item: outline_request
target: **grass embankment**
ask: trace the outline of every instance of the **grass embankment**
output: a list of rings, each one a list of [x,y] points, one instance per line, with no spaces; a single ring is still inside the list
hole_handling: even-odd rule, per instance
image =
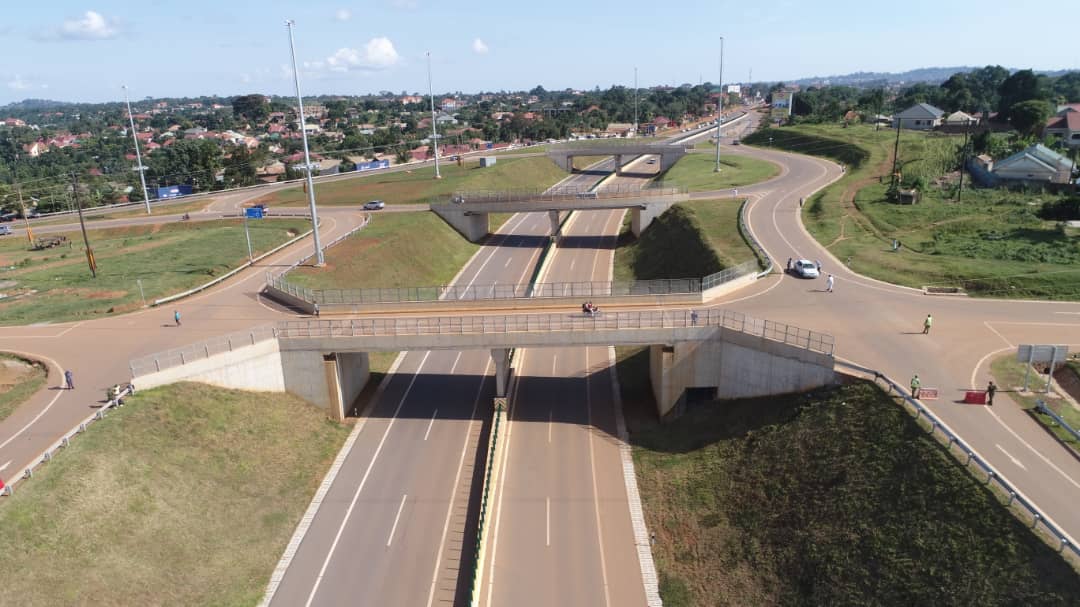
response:
[[[2,240],[0,246],[0,288],[9,298],[0,299],[0,324],[18,324],[80,320],[109,313],[130,311],[143,306],[137,281],[140,281],[147,302],[200,285],[241,265],[248,259],[242,220],[222,220],[213,222],[173,222],[162,224],[90,231],[90,240],[97,262],[97,278],[91,277],[85,258],[81,236],[77,231],[64,234],[69,240],[63,246],[31,252],[25,240]],[[249,223],[253,250],[258,256],[310,228],[302,218],[257,221]]]
[[[388,213],[374,215],[369,225],[333,247],[326,250],[326,268],[300,267],[290,272],[286,278],[294,284],[315,289],[351,289],[371,287],[409,287],[447,285],[480,246],[469,242],[433,213]]]
[[[1006,391],[1009,397],[1060,440],[1075,449],[1080,451],[1080,443],[1051,417],[1036,410],[1036,401],[1041,400],[1074,429],[1080,430],[1080,412],[1071,403],[1053,393],[1049,398],[1043,392],[1046,386],[1047,376],[1039,372],[1038,365],[1030,371],[1027,393],[1022,391],[1027,364],[1016,361],[1015,353],[995,358],[991,363],[991,373],[999,387],[998,395]],[[1072,365],[1080,366],[1075,361]]]
[[[441,180],[434,179],[434,167],[428,167],[370,175],[353,179],[341,179],[316,183],[315,188],[318,205],[362,205],[366,200],[381,199],[388,205],[403,204],[427,204],[432,196],[449,194],[455,191],[480,190],[545,189],[566,177],[566,173],[545,157],[499,159],[493,167],[479,168],[479,158],[468,158],[463,166],[458,166],[456,162],[440,163]],[[307,204],[306,195],[300,185],[263,196],[252,202],[270,205],[302,206]]]
[[[327,420],[323,413],[288,395],[223,390],[196,384],[179,384],[139,393],[82,436],[0,506],[0,524],[8,550],[0,550],[0,587],[21,605],[255,605],[261,597],[269,577],[318,485],[350,429]]]
[[[808,200],[802,221],[815,238],[858,273],[906,286],[961,286],[973,295],[1057,299],[1080,299],[1080,240],[1057,227],[1056,222],[1040,220],[1035,213],[1042,204],[1059,199],[1057,195],[965,188],[960,202],[955,202],[959,174],[952,171],[962,137],[903,131],[900,146],[900,165],[905,184],[920,181],[921,202],[913,205],[897,205],[885,199],[896,131],[875,131],[870,126],[841,127],[820,125],[800,125],[795,127],[762,129],[746,139],[765,146],[771,136],[773,147],[834,158],[850,167],[844,178]],[[903,245],[899,253],[891,252],[892,239],[898,239]]]
[[[753,252],[738,232],[738,204],[733,201],[709,201],[686,202],[675,205],[655,220],[642,234],[640,238],[635,239],[629,229],[629,212],[624,222],[615,253],[615,281],[645,280],[665,278],[699,278],[753,258]]]
[[[40,362],[0,352],[0,421],[6,418],[20,405],[44,386],[47,379],[47,371],[44,365]]]
[[[661,425],[641,414],[630,415],[635,465],[647,524],[658,540],[653,548],[665,606],[725,605],[1070,605],[1080,596],[1080,577],[1056,552],[1041,541],[896,404],[872,384],[863,382],[806,394],[699,405],[677,420]],[[647,355],[622,353],[618,376],[647,383]],[[635,389],[623,380],[624,395]]]
[[[719,190],[740,187],[761,182],[776,176],[780,171],[779,167],[769,162],[748,157],[721,153],[721,173],[715,173],[715,156],[708,154],[688,154],[681,159],[660,178],[663,186],[679,186],[687,188],[690,192]]]

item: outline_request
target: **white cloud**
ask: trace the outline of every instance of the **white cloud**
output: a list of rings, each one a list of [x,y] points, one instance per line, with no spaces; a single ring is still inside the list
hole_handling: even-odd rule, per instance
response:
[[[62,39],[80,39],[87,40],[112,38],[117,35],[118,29],[115,22],[111,22],[102,15],[94,11],[86,11],[84,15],[78,19],[65,20],[57,33]]]
[[[340,8],[335,13],[335,19],[342,22],[347,21],[351,19],[352,15],[350,10],[346,8]]]
[[[375,71],[387,69],[397,64],[400,58],[391,41],[385,37],[377,37],[368,41],[362,49],[347,48],[341,48],[323,61],[305,62],[305,68],[315,70],[328,69],[332,71],[343,72],[353,70]]]
[[[16,74],[13,79],[7,82],[8,88],[15,90],[25,90],[33,87],[33,85],[29,82],[23,79],[20,75]]]
[[[475,38],[472,44],[472,50],[477,54],[488,54],[489,48],[486,43],[479,38]]]

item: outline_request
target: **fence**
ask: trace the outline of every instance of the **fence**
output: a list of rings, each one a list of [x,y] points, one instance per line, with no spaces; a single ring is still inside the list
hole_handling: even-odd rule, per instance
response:
[[[1048,406],[1046,404],[1043,400],[1040,399],[1036,401],[1036,407],[1038,411],[1051,417],[1056,423],[1073,436],[1075,440],[1080,441],[1080,432],[1073,428],[1062,418]]]
[[[428,199],[431,204],[448,203],[466,204],[471,203],[538,201],[554,201],[572,199],[587,195],[591,198],[636,198],[666,196],[688,193],[686,186],[652,185],[644,188],[636,184],[617,184],[595,189],[593,185],[573,186],[575,185],[555,186],[546,189],[530,188],[519,189],[462,191],[432,196]]]
[[[502,406],[498,405],[494,414],[490,440],[488,447],[488,458],[483,486],[474,551],[473,565],[469,581],[469,594],[471,598],[471,605],[478,605],[479,588],[477,584],[483,564],[482,554],[484,538],[490,509],[489,500],[494,478],[497,471],[496,462],[497,450],[501,421],[507,415]]]
[[[1032,530],[1041,529],[1059,542],[1058,551],[1063,552],[1067,547],[1075,557],[1080,558],[1080,547],[1033,503],[1019,491],[1000,473],[944,423],[929,411],[926,407],[906,393],[904,388],[890,378],[876,370],[837,360],[837,365],[847,368],[885,382],[890,392],[895,391],[913,409],[916,419],[923,418],[930,427],[930,435],[937,437],[939,431],[947,449],[955,456],[954,445],[965,458],[964,465],[968,468],[973,461],[986,476],[986,485],[993,485],[1007,496],[1006,506],[1011,508],[1016,503],[1027,512],[1032,521]]]
[[[739,211],[739,230],[743,237],[750,245],[761,264],[763,270],[758,274],[759,278],[772,272],[774,264],[771,258],[765,250],[753,235],[747,223],[746,215],[746,211],[749,201],[744,199]]]
[[[424,287],[339,289],[311,289],[290,284],[284,278],[267,275],[267,285],[309,302],[321,305],[340,304],[368,304],[430,302],[443,300],[458,301],[528,298],[634,296],[689,294],[701,292],[703,280],[694,278],[619,282],[593,281],[522,284],[447,285]],[[724,271],[729,273],[735,268],[730,268]],[[747,272],[733,274],[741,275]]]
[[[264,325],[247,331],[237,332],[214,338],[179,348],[169,350],[132,360],[129,364],[130,371],[133,378],[204,359],[219,353],[231,351],[236,348],[251,345],[277,337],[276,328],[272,325]]]
[[[760,269],[757,260],[751,260],[725,269],[721,271],[707,276],[701,279],[701,290],[707,290],[735,279]]]
[[[368,318],[333,320],[281,321],[276,328],[276,336],[281,339],[354,337],[481,334],[499,334],[529,332],[566,332],[619,331],[641,329],[668,329],[698,327],[722,327],[832,356],[834,349],[834,338],[829,335],[803,329],[782,323],[753,318],[735,311],[712,309],[697,313],[688,310],[603,313],[592,316],[567,314],[384,318]]]

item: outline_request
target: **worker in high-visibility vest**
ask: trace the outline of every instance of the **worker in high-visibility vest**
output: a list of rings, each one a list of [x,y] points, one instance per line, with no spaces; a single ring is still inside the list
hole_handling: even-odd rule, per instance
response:
[[[918,399],[920,394],[921,382],[917,373],[912,377],[910,384],[912,398]]]

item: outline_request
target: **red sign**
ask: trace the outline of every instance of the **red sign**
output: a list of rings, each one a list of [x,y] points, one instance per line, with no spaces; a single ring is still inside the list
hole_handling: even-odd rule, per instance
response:
[[[934,400],[938,399],[939,394],[938,389],[934,388],[921,388],[919,391],[919,400]]]
[[[963,403],[970,404],[986,404],[987,400],[987,396],[986,391],[966,391]]]

